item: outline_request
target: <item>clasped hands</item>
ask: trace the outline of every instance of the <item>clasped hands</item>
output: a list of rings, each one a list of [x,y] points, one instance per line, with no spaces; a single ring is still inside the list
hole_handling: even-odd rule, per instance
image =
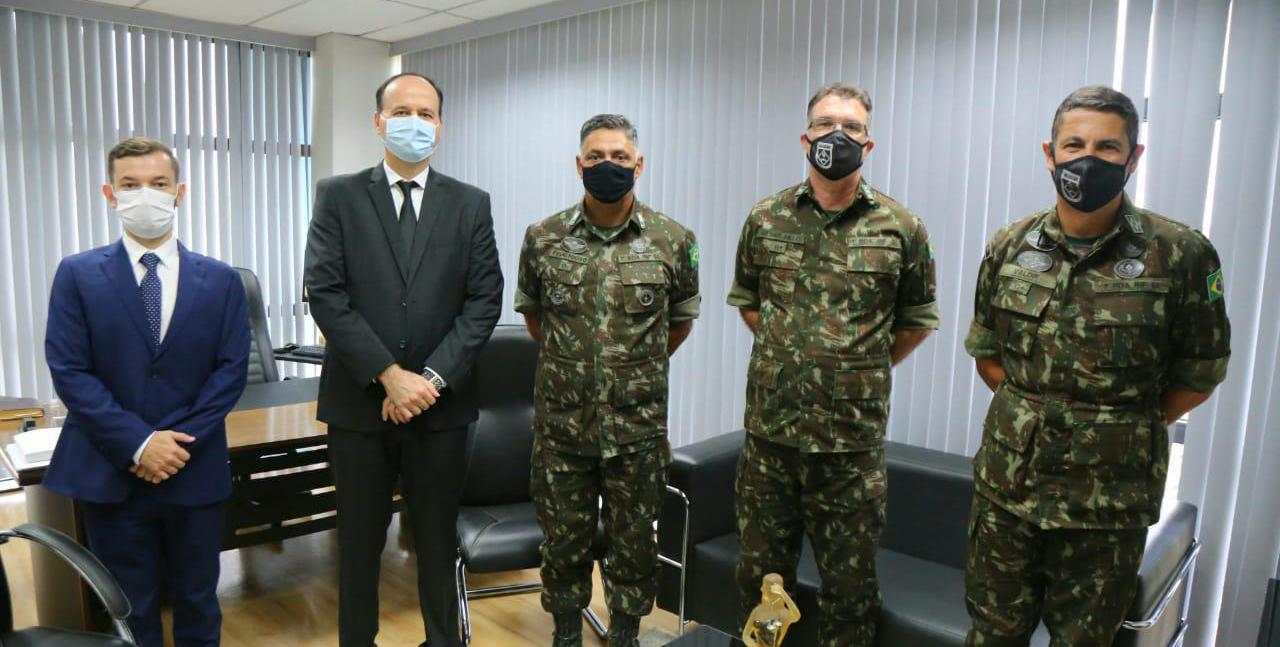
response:
[[[161,430],[155,432],[147,442],[136,465],[129,468],[129,472],[150,483],[157,484],[177,474],[190,459],[190,453],[181,445],[193,442],[197,439],[187,434],[171,430]]]
[[[397,425],[406,423],[435,405],[440,396],[438,389],[423,375],[402,369],[397,365],[393,364],[380,374],[378,380],[383,386],[387,394],[382,403],[382,419],[394,421]]]

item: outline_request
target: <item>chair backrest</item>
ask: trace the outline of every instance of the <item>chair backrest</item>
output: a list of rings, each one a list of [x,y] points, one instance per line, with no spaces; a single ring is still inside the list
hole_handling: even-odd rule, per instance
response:
[[[538,345],[522,325],[498,325],[477,359],[476,377],[479,418],[468,432],[467,473],[461,499],[463,506],[494,505],[530,501],[529,480],[533,438],[533,406],[534,376],[538,354]]]
[[[240,275],[246,293],[251,331],[251,346],[248,367],[248,383],[276,382],[280,379],[268,330],[265,307],[260,284],[256,275],[252,270],[236,267],[236,271]]]
[[[963,570],[968,537],[968,519],[974,491],[971,459],[965,456],[892,442],[886,442],[886,457],[888,485],[886,526],[881,539],[881,547]]]

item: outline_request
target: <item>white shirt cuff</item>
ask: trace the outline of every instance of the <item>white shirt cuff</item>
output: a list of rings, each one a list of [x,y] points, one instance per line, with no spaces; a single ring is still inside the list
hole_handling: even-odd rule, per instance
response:
[[[140,465],[140,459],[142,454],[150,440],[154,436],[155,432],[153,431],[144,441],[133,454],[133,463],[135,466]]]

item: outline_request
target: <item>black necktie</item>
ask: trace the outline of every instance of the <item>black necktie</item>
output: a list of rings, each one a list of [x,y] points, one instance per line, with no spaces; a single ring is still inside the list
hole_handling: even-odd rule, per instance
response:
[[[417,221],[412,198],[412,189],[418,186],[415,180],[401,180],[396,183],[401,191],[404,199],[399,213],[400,229],[407,257],[412,257]]]

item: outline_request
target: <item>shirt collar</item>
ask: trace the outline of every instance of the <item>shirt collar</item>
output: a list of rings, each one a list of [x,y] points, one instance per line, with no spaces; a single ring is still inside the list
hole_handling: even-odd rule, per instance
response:
[[[383,165],[385,174],[387,178],[388,185],[393,186],[400,181],[408,179],[416,182],[419,188],[425,188],[427,179],[430,171],[430,167],[425,168],[420,174],[412,178],[405,178],[396,173],[384,159]]]
[[[1108,240],[1121,232],[1126,232],[1138,237],[1144,237],[1145,233],[1142,216],[1132,203],[1127,194],[1123,195],[1116,223],[1111,230],[1099,238],[1100,241]],[[1049,208],[1042,219],[1040,225],[1045,235],[1059,244],[1065,245],[1068,241],[1059,219],[1056,206]]]
[[[637,199],[634,199],[631,212],[624,224],[636,228],[639,232],[643,232],[646,228],[645,215],[649,210],[647,206]],[[580,202],[573,210],[568,213],[568,228],[571,232],[580,227],[585,227],[586,223],[584,203]]]
[[[848,208],[840,213],[845,213],[861,202],[865,202],[869,208],[877,208],[879,204],[875,197],[869,184],[864,177],[859,179],[859,186],[855,193],[855,198]],[[810,180],[806,178],[796,189],[793,196],[797,203],[802,200],[808,200],[816,209],[822,209],[815,196]]]
[[[159,258],[162,265],[173,267],[177,267],[178,251],[178,241],[176,236],[172,236],[157,248],[153,250],[147,248],[126,234],[121,237],[132,265],[139,264],[143,255],[149,252],[153,253]]]

